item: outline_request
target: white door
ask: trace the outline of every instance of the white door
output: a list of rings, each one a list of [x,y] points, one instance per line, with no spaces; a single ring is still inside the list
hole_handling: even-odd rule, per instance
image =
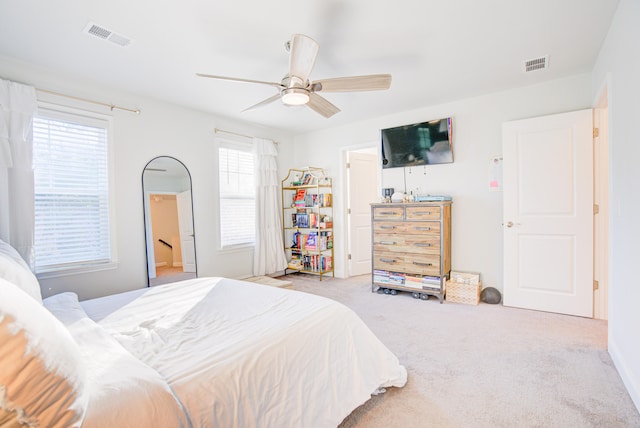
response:
[[[349,209],[348,213],[349,239],[348,250],[350,255],[349,266],[349,276],[371,273],[371,209],[370,204],[378,200],[377,181],[378,159],[376,154],[353,152],[349,152],[348,157],[349,167],[347,171]]]
[[[574,112],[503,123],[504,191],[503,207],[504,235],[504,305],[588,317],[593,314],[593,157],[592,110],[583,110]]]
[[[195,248],[193,224],[192,208],[191,195],[190,191],[184,191],[176,195],[177,202],[179,226],[179,230],[181,243],[182,260],[184,272],[196,272]]]

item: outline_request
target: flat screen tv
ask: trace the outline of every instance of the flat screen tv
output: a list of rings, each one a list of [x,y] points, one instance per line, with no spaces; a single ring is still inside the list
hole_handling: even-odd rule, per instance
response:
[[[429,121],[384,129],[381,130],[382,157],[382,164],[383,168],[407,167],[434,164],[453,163],[452,142],[452,122],[450,117],[442,119]]]

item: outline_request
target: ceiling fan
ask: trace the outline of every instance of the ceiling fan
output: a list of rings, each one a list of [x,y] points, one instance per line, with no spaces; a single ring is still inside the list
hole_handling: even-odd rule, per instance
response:
[[[319,94],[319,92],[344,92],[385,90],[390,87],[392,76],[388,74],[342,77],[310,81],[309,77],[315,62],[319,47],[316,41],[306,35],[294,34],[291,39],[284,44],[289,53],[289,71],[279,83],[239,78],[197,73],[197,76],[225,80],[269,85],[277,89],[278,93],[244,110],[248,111],[272,103],[280,98],[285,105],[292,106],[306,105],[327,119],[341,110]]]

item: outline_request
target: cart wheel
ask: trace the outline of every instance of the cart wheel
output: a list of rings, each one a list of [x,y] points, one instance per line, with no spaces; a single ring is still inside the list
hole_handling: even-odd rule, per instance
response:
[[[398,291],[394,289],[391,289],[390,292],[391,295],[397,295]]]
[[[391,290],[387,288],[384,289],[384,294],[390,294],[391,292]]]
[[[384,288],[378,288],[377,291],[378,294],[384,294]]]
[[[415,299],[419,299],[420,297],[420,293],[414,292],[413,291],[412,296]]]
[[[423,300],[427,300],[429,299],[429,295],[427,294],[420,294],[420,299]]]

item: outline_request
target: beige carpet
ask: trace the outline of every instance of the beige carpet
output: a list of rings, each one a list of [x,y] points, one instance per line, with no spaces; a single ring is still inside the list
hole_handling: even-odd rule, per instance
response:
[[[321,283],[316,275],[292,274],[285,278],[293,282],[294,289],[332,298],[352,308],[372,330],[399,358],[408,371],[409,379],[404,388],[391,388],[384,394],[374,397],[347,417],[339,428],[368,427],[640,427],[640,417],[607,353],[607,324],[603,321],[483,304],[476,306],[448,303],[439,304],[434,298],[424,301],[414,299],[406,292],[395,296],[371,293],[369,275],[344,280],[326,277]]]
[[[254,282],[266,285],[283,288],[292,288],[292,282],[284,277],[284,276],[277,279],[267,276],[255,276],[244,279],[244,281]]]

